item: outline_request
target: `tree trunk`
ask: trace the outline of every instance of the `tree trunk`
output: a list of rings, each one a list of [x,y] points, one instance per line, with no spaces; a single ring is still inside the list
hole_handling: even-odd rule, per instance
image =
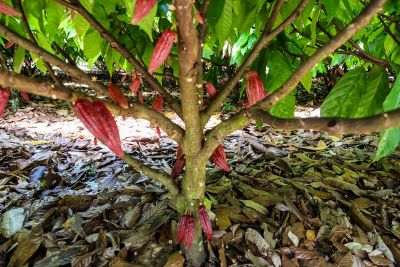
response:
[[[201,227],[198,218],[198,216],[195,216],[196,222],[196,230],[194,239],[189,249],[185,251],[185,257],[188,262],[190,266],[197,267],[202,265],[205,261],[207,256],[205,251]]]

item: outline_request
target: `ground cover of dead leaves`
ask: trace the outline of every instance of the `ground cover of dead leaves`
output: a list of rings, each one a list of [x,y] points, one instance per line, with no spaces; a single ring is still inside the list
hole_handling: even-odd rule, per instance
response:
[[[396,266],[400,261],[400,153],[376,162],[371,161],[377,142],[377,135],[347,136],[339,138],[315,132],[303,131],[274,131],[268,127],[257,129],[253,126],[228,137],[223,143],[233,173],[225,174],[210,164],[208,168],[207,189],[207,205],[211,207],[214,232],[213,241],[205,243],[208,256],[205,266]],[[168,204],[164,190],[160,185],[132,170],[100,144],[94,145],[91,136],[71,114],[68,108],[60,109],[51,104],[40,103],[0,119],[0,266],[184,266],[184,260],[176,243],[175,233],[177,214]],[[164,135],[159,140],[153,128],[145,121],[129,119],[125,121],[118,119],[125,151],[168,173],[174,163],[176,145]]]

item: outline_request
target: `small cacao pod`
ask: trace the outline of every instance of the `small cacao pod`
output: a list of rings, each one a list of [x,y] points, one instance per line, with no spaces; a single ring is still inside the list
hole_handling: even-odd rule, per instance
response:
[[[202,229],[206,236],[208,240],[212,240],[212,228],[211,221],[210,221],[206,207],[202,204],[201,204],[198,209],[199,214],[199,218]]]
[[[2,116],[4,112],[8,102],[10,95],[10,90],[7,88],[0,88],[0,117]]]
[[[142,82],[140,78],[136,77],[132,82],[130,85],[130,89],[133,94],[136,95],[138,93],[140,86]]]
[[[139,91],[138,94],[137,98],[138,96],[138,101],[140,104],[144,104],[145,102],[144,97],[141,91]]]
[[[30,101],[30,97],[28,93],[21,91],[20,93],[23,99],[28,102]]]
[[[226,172],[230,172],[231,171],[229,166],[228,166],[225,152],[223,146],[220,144],[217,148],[212,155],[212,159],[215,165],[222,169]]]
[[[129,106],[127,97],[124,94],[119,88],[118,86],[114,84],[110,84],[108,87],[108,93],[110,98],[117,104],[121,107],[125,109],[127,109]]]
[[[187,251],[190,247],[193,241],[195,233],[195,220],[193,216],[189,215],[186,216],[188,216],[186,222],[186,229],[184,238],[185,242],[185,248]]]
[[[264,86],[257,72],[255,71],[251,71],[246,74],[246,93],[248,101],[245,105],[245,108],[248,108],[265,98],[267,95],[264,90]]]
[[[213,84],[210,82],[205,85],[206,90],[210,97],[212,97],[216,95],[217,93],[217,91]]]
[[[185,214],[180,218],[180,219],[177,226],[177,243],[180,244],[184,241],[185,237],[187,221],[189,215]]]
[[[178,146],[177,153],[177,158],[175,164],[172,169],[171,173],[171,177],[174,179],[175,179],[179,176],[183,169],[185,165],[185,158],[184,158],[181,146]]]
[[[159,96],[155,98],[153,102],[151,107],[158,112],[161,113],[163,108],[163,97],[161,96]]]
[[[8,5],[2,1],[0,1],[0,13],[3,14],[13,16],[21,16],[21,13],[16,10]]]
[[[84,99],[78,99],[74,105],[74,111],[77,116],[91,133],[99,140],[102,142],[112,151],[119,157],[123,157],[124,153],[121,146],[121,142],[118,128],[115,120],[111,113],[107,108],[105,104],[101,101],[96,101],[92,102]]]
[[[6,49],[11,48],[15,43],[11,41],[8,41],[4,46]]]
[[[161,36],[158,40],[155,46],[150,62],[148,72],[152,73],[162,65],[165,61],[170,53],[171,49],[172,49],[175,38],[175,32],[172,31],[168,29],[163,32]]]
[[[197,19],[200,24],[204,24],[204,22],[203,18],[200,13],[199,11],[196,11],[195,15]]]
[[[134,12],[132,18],[132,24],[136,24],[146,16],[151,10],[157,2],[157,0],[137,0],[135,5]]]

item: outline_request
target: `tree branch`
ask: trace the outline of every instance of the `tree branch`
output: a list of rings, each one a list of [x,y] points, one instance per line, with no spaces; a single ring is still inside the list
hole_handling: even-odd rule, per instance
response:
[[[97,92],[102,95],[107,95],[107,90],[105,86],[92,80],[92,78],[77,67],[71,65],[64,62],[54,55],[39,47],[31,41],[20,36],[9,28],[4,25],[0,23],[0,34],[27,50],[32,52],[36,54],[43,59],[51,64],[59,67],[63,70],[68,74],[87,84],[91,88]]]
[[[385,31],[389,34],[398,46],[400,46],[400,39],[392,32],[390,28],[386,23],[381,16],[378,16],[379,19],[384,27]]]
[[[297,85],[305,74],[312,70],[312,68],[341,46],[359,30],[368,24],[374,15],[380,11],[386,0],[377,0],[370,3],[343,31],[339,33],[325,45],[318,50],[309,58],[303,62],[282,86],[256,105],[252,106],[250,109],[242,111],[230,118],[222,122],[209,132],[206,137],[206,141],[201,152],[201,158],[209,158],[213,152],[226,136],[234,131],[239,129],[251,122],[251,120],[248,113],[260,108],[264,110],[267,110],[280,100],[290,93]]]
[[[186,157],[195,156],[201,150],[202,136],[202,131],[200,123],[199,98],[197,91],[197,88],[203,84],[197,84],[197,79],[198,75],[197,70],[197,65],[201,60],[199,39],[193,23],[192,10],[192,0],[175,0],[176,10],[176,15],[178,32],[179,52],[179,79],[181,91],[182,107],[183,116],[182,118],[185,124],[185,136],[183,146],[183,151]]]
[[[340,136],[344,134],[367,134],[372,132],[376,132],[399,126],[400,126],[400,109],[377,115],[364,118],[356,119],[328,118],[306,118],[284,119],[278,118],[271,115],[267,112],[260,109],[256,109],[248,112],[248,114],[255,120],[263,122],[275,128],[286,130],[295,130],[299,129],[320,131],[329,133],[336,136]]]
[[[37,46],[39,47],[39,46],[31,30],[28,22],[26,16],[21,0],[17,0],[16,3],[16,5],[19,10],[21,14],[21,18],[23,26],[25,31],[28,35],[29,39]],[[44,64],[51,77],[55,83],[56,84],[61,84],[61,83],[58,78],[55,74],[51,66],[48,62],[44,60]]]
[[[147,70],[144,65],[143,65],[130,53],[128,49],[123,46],[106,28],[81,5],[78,0],[74,5],[63,0],[54,0],[61,4],[76,11],[84,17],[100,34],[100,36],[110,43],[111,47],[120,53],[123,57],[127,59],[130,64],[140,73],[153,88],[163,96],[166,102],[170,104],[171,108],[180,116],[182,115],[181,108],[180,104],[176,101],[173,98],[160,84]]]
[[[22,75],[12,73],[0,67],[0,84],[5,87],[11,87],[21,91],[50,98],[64,100],[68,102],[75,102],[77,98],[83,98],[92,100],[99,100],[98,98],[87,96],[89,95],[78,92],[73,92],[72,90],[60,85],[54,85],[44,82],[40,82]],[[161,113],[158,112],[145,105],[135,104],[127,109],[123,109],[116,105],[110,102],[104,101],[111,113],[115,115],[123,115],[129,117],[141,118],[149,121],[153,124],[157,125],[162,129],[173,139],[179,143],[183,138],[184,132],[181,127],[171,121]]]
[[[273,25],[281,7],[283,3],[283,0],[278,0],[275,5],[271,15],[269,19],[264,28],[262,35],[243,63],[236,72],[233,77],[228,80],[225,86],[214,98],[205,112],[202,117],[202,125],[205,125],[212,115],[215,112],[222,106],[228,96],[234,89],[236,85],[247,70],[254,61],[259,55],[262,49],[268,45],[272,40],[288,26],[298,17],[307,4],[309,0],[302,0],[301,2],[289,17],[273,30],[271,31]]]
[[[68,63],[74,66],[76,66],[76,62],[55,42],[53,42],[53,45],[56,51],[56,55],[57,53],[61,54]]]

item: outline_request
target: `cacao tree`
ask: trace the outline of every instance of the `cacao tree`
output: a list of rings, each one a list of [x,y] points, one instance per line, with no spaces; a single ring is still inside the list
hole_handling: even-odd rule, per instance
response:
[[[0,75],[0,114],[5,110],[10,93],[9,88],[31,94],[64,100],[71,104],[76,115],[93,135],[130,166],[163,185],[168,191],[171,206],[178,212],[180,218],[177,228],[177,239],[191,265],[198,266],[205,260],[203,232],[208,240],[212,239],[212,228],[204,203],[206,184],[206,166],[210,160],[225,172],[230,172],[222,142],[227,135],[255,121],[280,129],[299,129],[324,131],[336,135],[382,131],[376,160],[392,153],[400,142],[400,77],[400,2],[385,0],[358,1],[350,0],[272,0],[135,0],[0,0],[0,43],[2,52]],[[178,143],[177,159],[171,174],[153,168],[124,152],[113,115],[146,119]],[[311,91],[313,77],[336,69],[341,77],[326,97],[321,107],[321,118],[294,118],[297,90]],[[83,60],[90,68],[102,61],[110,75],[117,69],[130,74],[133,78],[128,89],[112,82],[108,85],[96,81],[76,65]],[[205,125],[236,90],[247,97],[242,110],[207,131]],[[58,67],[67,75],[90,87],[90,94],[65,87],[53,67]],[[45,82],[21,75],[21,70],[29,58],[40,71],[48,74],[52,81]],[[145,105],[141,91],[144,83],[159,95],[150,106]],[[173,110],[184,122],[183,128],[162,114],[164,105]],[[162,78],[170,74],[179,82],[176,89],[162,87]],[[173,97],[173,91],[179,92],[179,97]],[[234,69],[233,73],[225,72],[229,68]]]

